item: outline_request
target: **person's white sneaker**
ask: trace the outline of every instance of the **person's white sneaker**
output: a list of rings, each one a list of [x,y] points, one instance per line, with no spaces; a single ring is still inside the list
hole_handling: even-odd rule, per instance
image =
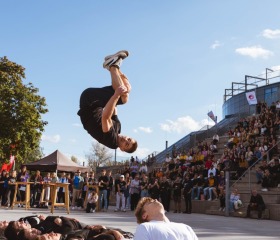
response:
[[[123,50],[116,53],[117,54],[110,55],[106,57],[105,56],[105,60],[103,64],[103,68],[107,68],[105,69],[109,70],[111,66],[116,66],[114,67],[120,68],[122,61],[122,60],[128,56],[128,52],[129,51]]]
[[[265,192],[269,190],[267,188],[263,188],[263,189],[260,190],[263,191]]]
[[[96,210],[92,210],[92,213],[96,212],[94,211]]]
[[[122,209],[122,212],[126,212],[126,210],[124,209]]]
[[[90,213],[94,212],[92,211],[94,210],[90,209]]]
[[[114,212],[118,212],[119,210],[120,209],[115,209]]]
[[[211,197],[210,199],[209,197],[208,201],[212,201]]]
[[[120,50],[122,51],[118,51],[117,53],[110,55],[106,56],[104,59],[105,61],[114,56],[118,56],[122,58],[123,59],[124,59],[129,56],[129,52],[126,50]]]

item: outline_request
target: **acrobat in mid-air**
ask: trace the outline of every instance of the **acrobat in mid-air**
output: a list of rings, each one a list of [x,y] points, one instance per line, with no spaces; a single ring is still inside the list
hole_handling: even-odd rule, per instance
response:
[[[80,98],[80,109],[78,113],[84,128],[88,133],[100,143],[112,149],[120,148],[120,150],[130,153],[134,152],[137,148],[137,141],[127,136],[121,134],[121,124],[117,115],[117,105],[121,105],[127,103],[131,86],[127,78],[120,70],[120,66],[123,60],[129,55],[128,51],[123,50],[112,55],[106,56],[103,65],[110,73],[112,82],[112,86],[106,86],[102,88],[89,88],[83,91]]]

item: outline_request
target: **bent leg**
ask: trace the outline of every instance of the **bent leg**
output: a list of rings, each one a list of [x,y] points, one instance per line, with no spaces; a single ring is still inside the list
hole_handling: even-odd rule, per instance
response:
[[[112,82],[112,86],[115,91],[118,87],[123,85],[124,86],[127,88],[127,92],[121,96],[122,103],[126,103],[127,102],[129,97],[129,93],[131,89],[130,82],[129,84],[128,80],[125,75],[121,73],[117,67],[112,66],[111,68],[110,66],[110,71]]]

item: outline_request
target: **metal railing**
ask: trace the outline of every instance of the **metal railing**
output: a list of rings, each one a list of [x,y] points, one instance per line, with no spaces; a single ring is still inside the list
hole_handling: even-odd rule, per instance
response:
[[[164,150],[155,155],[157,164],[158,163],[162,163],[166,160],[165,159],[167,153],[172,153],[172,150],[174,146],[175,146],[177,150],[180,149],[191,149],[191,148],[196,146],[196,144],[200,141],[204,141],[211,137],[216,133],[220,136],[224,135],[229,129],[230,128],[240,120],[240,118],[244,117],[248,115],[239,115],[239,114],[233,116],[229,118],[224,119],[215,125],[213,126],[206,125],[198,131],[192,132],[187,135]]]
[[[256,161],[250,166],[249,166],[247,170],[243,172],[243,174],[230,186],[232,187],[236,184],[248,173],[249,173],[249,191],[251,191],[251,172],[252,168],[256,166],[257,164],[258,163],[264,159],[264,156],[266,156],[267,156],[267,161],[271,160],[269,158],[269,154],[272,149],[280,143],[280,140],[278,140],[277,143],[276,143],[269,149],[265,152],[265,154]]]

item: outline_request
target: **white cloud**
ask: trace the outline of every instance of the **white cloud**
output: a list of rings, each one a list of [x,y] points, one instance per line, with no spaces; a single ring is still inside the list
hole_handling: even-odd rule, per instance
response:
[[[160,126],[163,131],[171,132],[184,133],[189,133],[193,131],[196,131],[200,129],[206,125],[212,124],[213,123],[208,123],[208,121],[209,120],[205,119],[200,122],[197,122],[189,116],[185,116],[177,119],[175,121],[171,120],[166,120],[167,123],[161,123]]]
[[[61,135],[57,134],[52,136],[42,135],[41,139],[43,140],[41,141],[48,141],[46,142],[56,143],[60,142],[61,137],[59,136]]]
[[[151,154],[151,150],[147,149],[149,148],[144,148],[138,147],[137,149],[133,154],[133,156],[137,156],[140,160],[144,160],[142,159],[145,158],[150,154]]]
[[[256,59],[257,58],[262,58],[267,59],[269,57],[274,55],[274,53],[268,50],[263,48],[260,46],[252,46],[250,47],[239,48],[234,51],[239,54],[244,56],[248,56]]]
[[[269,39],[273,39],[280,38],[280,29],[273,30],[269,29],[265,29],[262,33],[262,36]]]
[[[136,133],[138,133],[138,131],[141,131],[147,133],[151,133],[154,131],[149,127],[137,127],[139,128],[132,130]]]
[[[82,127],[82,124],[77,123],[73,123],[75,124],[72,124],[72,126],[77,127]]]
[[[212,49],[215,49],[221,46],[222,44],[218,41],[216,40],[211,46]]]

